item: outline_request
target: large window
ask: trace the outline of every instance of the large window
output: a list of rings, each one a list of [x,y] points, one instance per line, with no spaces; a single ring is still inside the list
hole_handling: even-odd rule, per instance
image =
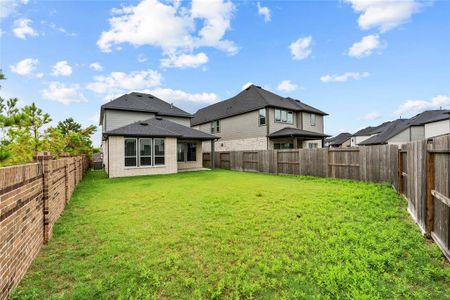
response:
[[[140,152],[140,166],[151,166],[152,164],[152,139],[150,138],[142,138],[141,137],[139,146]]]
[[[275,122],[282,123],[293,124],[293,112],[279,109],[275,109]]]
[[[216,120],[211,122],[211,133],[220,133],[220,121],[218,120]]]
[[[266,125],[266,109],[264,108],[259,110],[259,126],[263,126]]]
[[[125,149],[124,154],[125,152],[125,166],[136,166],[137,162],[137,139],[133,138],[126,138],[124,143]]]
[[[316,126],[316,115],[312,113],[310,115],[310,125],[312,126]]]
[[[164,165],[165,161],[164,140],[163,138],[125,138],[124,141],[124,159],[125,167],[134,167],[160,165]]]
[[[197,160],[196,153],[197,155],[196,148],[196,143],[178,143],[177,146],[177,161],[180,162],[188,162],[195,161]]]
[[[318,143],[309,143],[308,145],[309,149],[314,149],[318,148]]]
[[[165,157],[164,156],[165,152],[164,145],[164,139],[160,138],[155,138],[154,141],[154,157],[155,155],[154,164],[157,165],[164,165],[165,161]]]

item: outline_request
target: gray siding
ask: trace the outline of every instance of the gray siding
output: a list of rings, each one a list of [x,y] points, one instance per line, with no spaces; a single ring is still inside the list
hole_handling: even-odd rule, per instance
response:
[[[424,131],[425,138],[435,137],[441,135],[450,133],[450,124],[449,120],[441,120],[443,121],[434,122],[426,124],[425,125],[425,133]]]
[[[411,141],[413,141],[425,139],[425,127],[423,126],[412,126],[411,129]]]
[[[275,122],[275,108],[269,108],[269,114],[268,118],[269,126],[269,134],[277,131],[282,129],[286,127],[290,127],[297,128],[297,121],[298,123],[297,117],[297,113],[295,112],[293,112],[293,124],[290,124]]]
[[[267,132],[266,126],[259,126],[258,122],[259,112],[257,111],[253,111],[243,114],[234,116],[224,119],[220,119],[220,133],[214,133],[214,135],[221,137],[220,141],[243,139],[249,138],[264,137],[266,136]],[[211,126],[210,123],[207,123],[193,126],[193,128],[208,133],[210,133]]]
[[[156,116],[152,113],[142,112],[125,111],[115,110],[104,110],[104,118],[103,131],[108,131],[116,129],[132,123],[145,120]],[[190,127],[190,118],[170,117],[162,117],[165,119]]]
[[[404,130],[390,139],[388,140],[388,144],[399,144],[408,143],[410,139],[410,132],[409,128],[405,130]]]
[[[316,122],[315,126],[312,126],[310,120],[311,122],[311,113],[303,112],[302,111],[303,127],[302,129],[305,130],[314,132],[323,133],[324,127],[324,123],[323,116],[319,115],[316,114]]]

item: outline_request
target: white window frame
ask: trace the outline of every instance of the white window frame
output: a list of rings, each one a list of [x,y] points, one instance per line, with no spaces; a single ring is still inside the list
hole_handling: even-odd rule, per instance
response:
[[[153,153],[154,149],[153,144],[153,139],[151,138],[139,138],[139,167],[148,167],[153,165]],[[141,140],[150,140],[151,154],[152,155],[141,155]],[[150,158],[150,165],[142,165],[141,162],[141,158]]]
[[[310,116],[310,125],[312,126],[316,126],[316,114],[311,113]]]
[[[274,120],[275,123],[294,124],[294,115],[292,111],[290,111],[282,109],[275,109]],[[277,116],[277,112],[278,114],[278,119]],[[288,117],[291,116],[290,118]]]
[[[266,114],[266,110],[265,108],[258,110],[258,122],[259,126],[266,126],[267,120]],[[262,119],[264,119],[264,123],[261,122]]]
[[[165,138],[153,138],[152,145],[153,143],[153,166],[164,166],[166,163],[165,157],[166,147]],[[157,155],[155,149],[155,144],[156,146],[155,140],[162,140],[163,142],[163,147],[164,151],[163,155]],[[165,163],[156,165],[156,158],[158,157],[162,157],[164,158],[164,162]]]
[[[166,138],[164,137],[161,138],[157,137],[124,137],[124,167],[128,169],[129,168],[141,168],[158,167],[162,167],[166,166]],[[151,157],[151,165],[141,165],[140,158],[141,158],[140,151],[140,140],[143,139],[150,139],[151,141],[152,154],[150,155],[145,155],[141,157]],[[125,156],[125,140],[135,140],[136,150],[136,156]],[[156,140],[159,139],[163,140],[164,146],[164,154],[162,155],[155,155],[155,140]],[[136,158],[136,165],[132,166],[125,166],[125,159],[127,158]],[[155,157],[164,157],[164,164],[155,164]]]
[[[211,133],[220,133],[220,120],[215,120],[211,122]]]
[[[138,156],[139,158],[138,147],[138,139],[136,138],[130,138],[126,137],[128,138],[124,138],[124,166],[128,168],[138,167],[139,165]],[[127,156],[126,153],[126,140],[134,140],[135,142],[135,153],[137,153],[133,156]],[[127,158],[135,158],[136,164],[133,166],[126,166],[126,162],[125,164]]]

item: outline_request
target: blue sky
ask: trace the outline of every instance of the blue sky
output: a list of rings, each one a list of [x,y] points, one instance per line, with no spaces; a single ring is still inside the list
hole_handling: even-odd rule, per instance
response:
[[[9,79],[1,84],[0,96],[18,97],[23,105],[35,102],[58,121],[70,116],[85,125],[97,123],[100,105],[114,97],[133,90],[150,92],[190,112],[238,93],[249,82],[262,86],[281,95],[297,98],[330,114],[325,121],[326,133],[333,134],[356,129],[400,117],[409,117],[421,111],[450,106],[450,1],[365,1],[359,0],[337,1],[259,1],[195,0],[191,2],[149,0],[137,1],[0,1],[1,34],[0,67]]]

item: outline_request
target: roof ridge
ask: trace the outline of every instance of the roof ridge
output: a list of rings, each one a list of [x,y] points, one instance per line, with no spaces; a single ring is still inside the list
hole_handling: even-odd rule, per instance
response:
[[[269,105],[269,103],[265,97],[265,96],[260,93],[259,89],[263,89],[262,88],[257,86],[253,84],[252,85],[255,89],[256,87],[256,92],[261,96],[266,104],[267,105]]]

